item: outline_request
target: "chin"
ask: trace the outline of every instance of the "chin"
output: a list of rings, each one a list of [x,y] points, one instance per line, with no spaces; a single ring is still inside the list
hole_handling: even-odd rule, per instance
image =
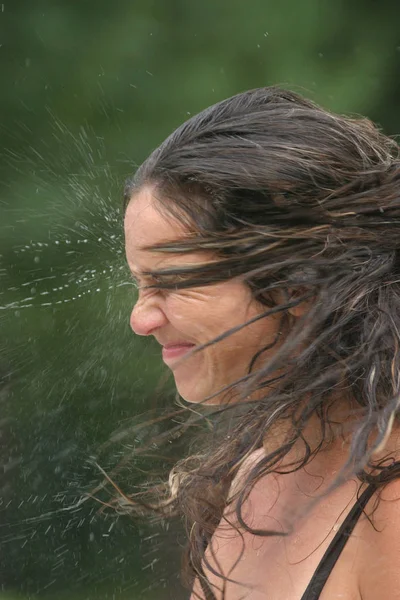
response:
[[[186,389],[186,386],[177,386],[177,390],[182,399],[189,403],[193,404],[197,404],[204,403],[203,400],[205,396],[205,395],[200,396],[199,392],[197,390],[196,392],[190,391]],[[209,402],[205,403],[209,405]]]
[[[214,378],[209,376],[207,370],[198,366],[190,366],[182,364],[174,370],[173,374],[177,391],[182,399],[191,404],[196,404],[210,406],[229,404],[232,400],[232,392],[228,390],[220,393],[217,392],[224,387],[224,384],[217,383]],[[217,394],[210,399],[205,400],[213,394]]]
[[[201,386],[198,381],[189,384],[189,382],[181,383],[175,377],[175,383],[178,393],[182,399],[189,403],[194,404],[199,404],[204,403],[204,398],[206,398],[210,393]],[[215,399],[213,399],[205,404],[210,404]]]

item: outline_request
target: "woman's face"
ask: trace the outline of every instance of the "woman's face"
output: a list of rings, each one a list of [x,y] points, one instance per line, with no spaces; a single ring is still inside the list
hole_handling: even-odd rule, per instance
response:
[[[137,335],[154,336],[160,345],[160,356],[172,371],[179,394],[188,402],[201,402],[207,397],[247,374],[250,361],[256,352],[274,341],[278,335],[280,318],[275,316],[263,318],[220,341],[186,358],[188,351],[194,347],[210,341],[231,328],[241,324],[265,311],[265,307],[253,299],[250,290],[244,283],[235,279],[221,283],[181,290],[139,290],[138,297],[131,314],[130,322],[132,329]],[[127,260],[131,271],[140,286],[152,283],[140,273],[152,270],[207,262],[205,252],[182,255],[159,253],[143,249],[144,247],[185,237],[189,233],[182,224],[164,215],[157,208],[157,200],[153,197],[151,187],[146,187],[134,196],[128,206],[125,217],[125,239]],[[227,402],[232,398],[232,394],[220,394],[207,403]],[[268,351],[261,356],[268,356]]]

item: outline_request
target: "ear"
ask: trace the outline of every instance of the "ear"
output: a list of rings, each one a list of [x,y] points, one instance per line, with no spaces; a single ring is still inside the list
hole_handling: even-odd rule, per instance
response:
[[[309,289],[305,286],[297,286],[295,287],[291,287],[284,290],[279,290],[276,295],[276,300],[277,304],[286,304],[292,301],[299,300],[299,303],[287,309],[287,312],[292,316],[296,318],[303,317],[309,310],[314,300],[310,293]]]
[[[314,300],[311,294],[309,289],[305,286],[299,286],[299,287],[288,288],[289,301],[299,300],[299,303],[292,307],[287,310],[293,317],[298,318],[302,317],[309,311]]]

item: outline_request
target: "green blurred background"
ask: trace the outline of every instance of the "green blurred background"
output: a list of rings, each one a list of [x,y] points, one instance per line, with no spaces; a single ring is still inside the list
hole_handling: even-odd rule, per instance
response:
[[[124,180],[166,135],[190,115],[223,98],[251,87],[280,84],[301,92],[335,111],[367,114],[392,135],[400,131],[400,6],[398,1],[345,0],[121,0],[114,2],[99,0],[8,0],[0,4],[0,116],[1,120],[0,205],[0,479],[0,598],[123,599],[153,600],[188,598],[178,583],[180,528],[157,527],[115,514],[111,509],[99,513],[100,503],[82,497],[103,480],[99,466],[112,474],[127,493],[155,466],[165,468],[168,459],[134,457],[150,432],[134,428],[141,414],[174,403],[171,381],[159,385],[163,372],[157,348],[150,341],[134,338],[127,325],[134,295],[123,258],[121,195]],[[106,502],[111,494],[102,489],[97,495]],[[174,444],[170,454],[179,455],[183,447]]]

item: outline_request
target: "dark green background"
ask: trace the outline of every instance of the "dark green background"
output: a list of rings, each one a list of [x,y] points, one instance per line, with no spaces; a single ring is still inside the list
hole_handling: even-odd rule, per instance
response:
[[[113,2],[101,0],[6,0],[0,7],[0,116],[1,120],[0,205],[0,480],[0,598],[37,597],[77,599],[176,599],[188,596],[178,588],[179,564],[177,534],[117,516],[112,511],[98,512],[100,505],[91,499],[79,504],[79,498],[103,480],[96,463],[109,472],[123,462],[124,468],[116,473],[118,483],[128,492],[142,472],[154,468],[156,460],[132,458],[132,453],[145,443],[145,431],[133,429],[140,415],[158,404],[174,404],[170,392],[157,384],[163,371],[157,348],[147,340],[133,338],[127,322],[134,295],[123,260],[121,193],[124,180],[148,153],[178,124],[204,107],[247,88],[273,84],[286,85],[337,111],[367,114],[392,135],[400,131],[400,6],[398,1],[268,0],[121,0]],[[103,490],[98,494],[105,501],[111,496]]]

